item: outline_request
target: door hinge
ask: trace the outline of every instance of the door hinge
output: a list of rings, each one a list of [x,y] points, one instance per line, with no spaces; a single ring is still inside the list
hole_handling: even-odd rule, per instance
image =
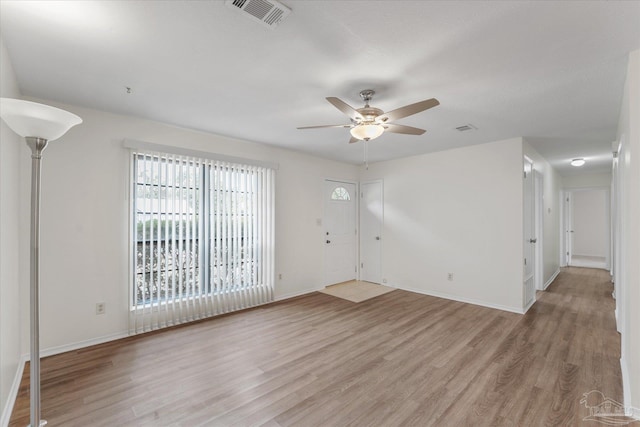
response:
[[[357,267],[356,265],[354,270],[357,274]]]
[[[524,265],[527,265],[527,260],[525,257],[524,261]]]
[[[363,192],[361,192],[361,198],[363,198]]]
[[[526,178],[527,174],[526,170],[524,173],[524,178]]]
[[[569,256],[569,252],[567,252],[566,255]]]
[[[361,264],[361,268],[365,267],[364,266],[362,262]]]

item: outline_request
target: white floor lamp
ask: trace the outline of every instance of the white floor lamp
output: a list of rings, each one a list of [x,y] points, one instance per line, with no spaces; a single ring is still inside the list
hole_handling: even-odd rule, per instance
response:
[[[39,229],[41,168],[42,153],[46,147],[48,142],[60,138],[73,126],[82,123],[82,119],[74,114],[54,107],[22,100],[6,98],[0,98],[0,116],[13,131],[26,139],[27,144],[32,150],[31,203],[30,275],[30,426],[37,427],[45,425],[46,421],[40,419],[41,415],[40,404],[40,366],[39,333]]]

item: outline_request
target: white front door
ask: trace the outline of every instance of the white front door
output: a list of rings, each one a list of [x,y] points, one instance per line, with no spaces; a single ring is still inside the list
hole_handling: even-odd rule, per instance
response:
[[[523,223],[524,228],[523,243],[524,254],[523,267],[524,277],[523,302],[525,308],[529,307],[535,299],[535,280],[534,276],[535,268],[535,245],[537,240],[534,234],[535,230],[534,194],[533,163],[529,159],[525,157],[524,162],[524,170],[523,193],[524,197],[523,204],[524,208]]]
[[[326,180],[324,195],[324,232],[325,262],[325,284],[329,285],[357,279],[356,239],[357,235],[356,220],[356,202],[357,198],[356,185],[351,183]]]
[[[383,201],[382,182],[378,181],[376,182],[361,183],[360,219],[360,276],[361,280],[380,284],[382,282],[381,271],[381,255],[383,212]]]

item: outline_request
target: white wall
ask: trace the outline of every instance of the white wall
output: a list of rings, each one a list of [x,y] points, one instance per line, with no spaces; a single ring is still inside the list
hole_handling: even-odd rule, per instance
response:
[[[590,174],[566,176],[562,176],[562,187],[566,189],[581,188],[609,188],[611,184],[611,173],[605,174]]]
[[[608,258],[609,249],[609,233],[610,227],[608,210],[610,203],[608,190],[602,189],[572,191],[572,220],[573,238],[572,251],[573,255],[591,256]]]
[[[618,162],[618,178],[616,185],[620,191],[620,225],[622,229],[617,246],[622,250],[618,255],[620,266],[615,275],[618,310],[620,315],[618,328],[622,331],[622,356],[621,363],[623,374],[626,405],[634,408],[636,417],[640,417],[640,51],[635,51],[630,54],[620,118],[617,139],[622,145]]]
[[[41,323],[42,347],[44,351],[116,337],[126,334],[128,314],[128,268],[127,251],[129,154],[120,144],[126,138],[279,163],[276,184],[276,273],[282,273],[282,280],[276,280],[276,298],[302,293],[321,288],[323,275],[322,264],[323,255],[322,230],[315,220],[322,217],[322,189],[325,176],[357,181],[358,167],[272,147],[174,127],[151,121],[46,101],[39,101],[68,110],[83,118],[84,123],[71,129],[68,134],[50,144],[45,153],[43,164],[41,242]],[[106,315],[95,316],[95,302],[106,302]]]
[[[9,129],[4,122],[0,120],[0,410],[2,414],[0,425],[9,417],[7,405],[11,387],[18,372],[21,352],[19,300],[20,292],[18,249],[20,245],[19,223],[20,213],[19,168],[22,149],[25,145],[24,141]],[[0,97],[21,97],[8,53],[0,37]]]
[[[551,280],[558,274],[560,266],[561,213],[560,204],[560,198],[562,178],[552,166],[525,140],[524,143],[524,154],[533,160],[534,164],[534,169],[542,174],[543,178],[543,210],[544,214],[543,223],[543,283],[547,283]]]
[[[390,285],[404,289],[476,303],[518,312],[523,309],[523,251],[522,238],[523,157],[522,138],[513,139],[372,164],[368,170],[361,169],[361,181],[384,179],[384,224],[382,240],[382,275]],[[454,273],[454,281],[447,281],[448,272]]]

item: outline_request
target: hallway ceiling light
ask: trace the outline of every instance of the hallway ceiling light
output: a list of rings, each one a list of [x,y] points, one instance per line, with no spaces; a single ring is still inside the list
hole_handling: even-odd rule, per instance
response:
[[[569,163],[573,166],[578,167],[582,166],[587,162],[582,158],[576,158],[578,159],[574,159]]]

